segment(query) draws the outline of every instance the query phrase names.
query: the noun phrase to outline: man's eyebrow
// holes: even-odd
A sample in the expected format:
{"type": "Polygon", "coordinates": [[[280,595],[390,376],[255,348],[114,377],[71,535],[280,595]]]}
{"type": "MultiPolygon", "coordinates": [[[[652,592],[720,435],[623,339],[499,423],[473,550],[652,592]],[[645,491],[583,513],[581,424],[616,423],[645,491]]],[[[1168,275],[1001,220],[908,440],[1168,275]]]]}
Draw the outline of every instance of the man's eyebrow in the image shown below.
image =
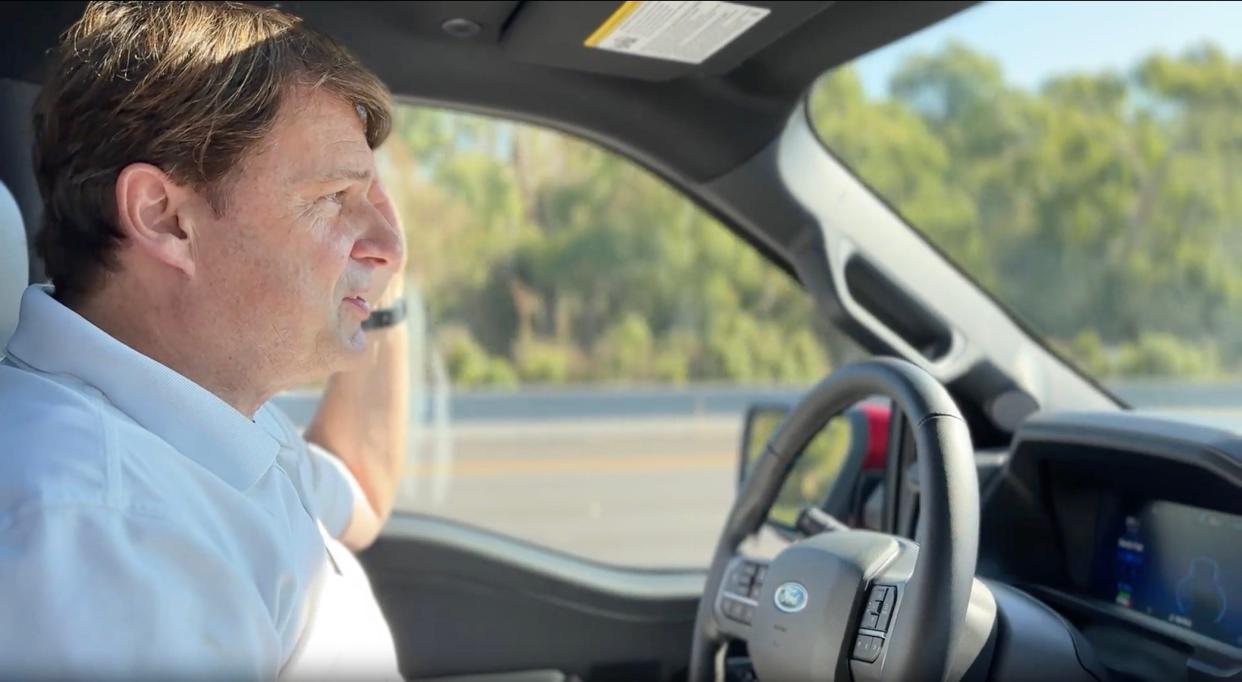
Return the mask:
{"type": "Polygon", "coordinates": [[[337,168],[327,173],[310,177],[304,177],[301,182],[318,184],[331,181],[347,180],[356,181],[364,181],[369,180],[372,176],[372,171],[368,168],[337,168]]]}

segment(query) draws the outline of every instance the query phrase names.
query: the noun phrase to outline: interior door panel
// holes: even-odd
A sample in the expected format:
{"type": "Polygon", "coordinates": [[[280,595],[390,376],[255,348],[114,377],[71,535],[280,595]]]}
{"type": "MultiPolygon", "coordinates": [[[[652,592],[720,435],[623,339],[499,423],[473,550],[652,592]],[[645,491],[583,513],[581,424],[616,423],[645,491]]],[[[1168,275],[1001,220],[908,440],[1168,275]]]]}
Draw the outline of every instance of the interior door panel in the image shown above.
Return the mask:
{"type": "Polygon", "coordinates": [[[587,680],[667,680],[684,678],[695,614],[706,571],[650,571],[609,567],[436,517],[401,513],[391,518],[381,539],[360,556],[392,630],[403,675],[408,679],[458,675],[552,669],[587,680]]]}

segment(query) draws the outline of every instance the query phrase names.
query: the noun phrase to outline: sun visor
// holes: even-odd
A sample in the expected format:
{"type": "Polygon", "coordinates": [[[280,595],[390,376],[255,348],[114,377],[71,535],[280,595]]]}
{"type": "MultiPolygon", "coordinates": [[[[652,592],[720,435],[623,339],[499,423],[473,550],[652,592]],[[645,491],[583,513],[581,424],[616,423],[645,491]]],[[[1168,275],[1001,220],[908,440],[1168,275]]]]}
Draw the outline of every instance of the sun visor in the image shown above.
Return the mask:
{"type": "Polygon", "coordinates": [[[508,57],[526,63],[653,81],[666,81],[689,75],[722,75],[830,6],[832,2],[733,2],[695,1],[675,2],[644,0],[625,2],[576,2],[532,1],[523,3],[501,35],[501,48],[508,57]]]}

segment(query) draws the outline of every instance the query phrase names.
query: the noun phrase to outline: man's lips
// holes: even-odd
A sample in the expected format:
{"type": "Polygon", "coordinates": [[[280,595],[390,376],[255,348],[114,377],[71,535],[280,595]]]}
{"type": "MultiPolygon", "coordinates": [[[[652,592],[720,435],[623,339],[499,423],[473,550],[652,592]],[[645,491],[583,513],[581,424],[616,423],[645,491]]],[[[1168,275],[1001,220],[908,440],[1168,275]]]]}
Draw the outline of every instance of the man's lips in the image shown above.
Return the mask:
{"type": "Polygon", "coordinates": [[[366,299],[360,296],[351,296],[343,299],[343,302],[358,309],[362,314],[365,317],[369,316],[371,312],[370,306],[366,299]]]}

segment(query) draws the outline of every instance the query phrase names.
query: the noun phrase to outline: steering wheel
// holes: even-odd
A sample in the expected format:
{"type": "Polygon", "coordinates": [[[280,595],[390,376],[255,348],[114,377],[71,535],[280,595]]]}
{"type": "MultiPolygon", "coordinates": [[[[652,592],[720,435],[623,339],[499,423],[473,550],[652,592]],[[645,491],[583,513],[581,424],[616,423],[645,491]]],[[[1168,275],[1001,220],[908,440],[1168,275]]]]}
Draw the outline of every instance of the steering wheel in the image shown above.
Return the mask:
{"type": "Polygon", "coordinates": [[[718,543],[696,619],[689,672],[689,682],[707,682],[713,678],[718,650],[729,639],[745,641],[756,673],[763,682],[786,680],[943,680],[952,671],[955,649],[963,635],[975,572],[979,529],[979,492],[969,430],[948,391],[925,371],[905,361],[883,357],[841,367],[809,391],[771,438],[735,501],[718,543]],[[739,544],[760,528],[801,451],[832,417],[861,400],[877,395],[892,399],[913,429],[920,486],[920,511],[915,541],[875,532],[849,529],[822,533],[785,547],[770,563],[740,555],[739,544]]]}

